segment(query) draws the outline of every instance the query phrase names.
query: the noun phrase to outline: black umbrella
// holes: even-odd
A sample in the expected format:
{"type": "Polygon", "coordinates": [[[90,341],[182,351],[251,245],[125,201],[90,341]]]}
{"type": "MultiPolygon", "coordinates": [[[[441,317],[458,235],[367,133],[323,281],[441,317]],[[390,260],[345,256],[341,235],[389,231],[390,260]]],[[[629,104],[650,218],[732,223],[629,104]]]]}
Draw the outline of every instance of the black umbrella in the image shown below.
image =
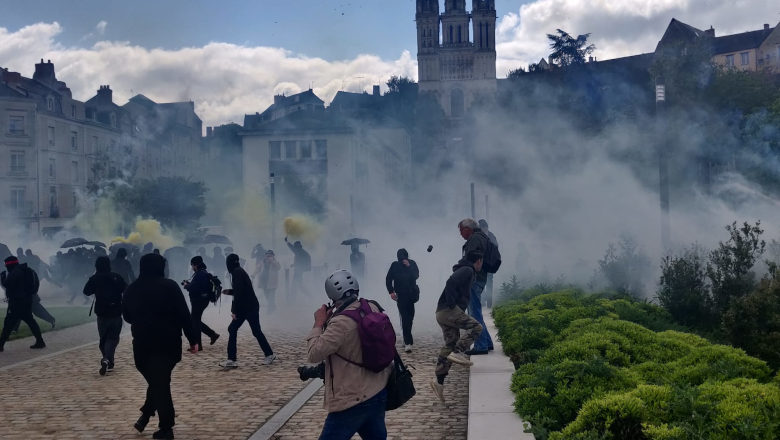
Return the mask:
{"type": "Polygon", "coordinates": [[[168,248],[164,253],[165,258],[190,258],[192,254],[191,251],[183,247],[177,246],[178,247],[168,248]]]}
{"type": "Polygon", "coordinates": [[[110,246],[110,250],[123,248],[129,251],[132,250],[136,250],[139,248],[138,247],[130,243],[125,243],[117,242],[119,243],[114,243],[110,246]]]}
{"type": "Polygon", "coordinates": [[[369,241],[369,240],[361,238],[351,238],[353,239],[349,239],[342,242],[341,245],[349,246],[354,245],[366,245],[372,242],[369,241]]]}
{"type": "Polygon", "coordinates": [[[68,240],[61,245],[61,248],[67,248],[81,246],[86,245],[90,243],[89,241],[83,238],[74,238],[68,240]]]}
{"type": "Polygon", "coordinates": [[[93,241],[86,243],[87,245],[100,247],[104,248],[107,246],[103,243],[98,241],[93,241]]]}
{"type": "Polygon", "coordinates": [[[185,241],[185,245],[201,245],[210,244],[233,245],[230,239],[224,236],[220,235],[208,235],[202,238],[191,238],[185,241]]]}

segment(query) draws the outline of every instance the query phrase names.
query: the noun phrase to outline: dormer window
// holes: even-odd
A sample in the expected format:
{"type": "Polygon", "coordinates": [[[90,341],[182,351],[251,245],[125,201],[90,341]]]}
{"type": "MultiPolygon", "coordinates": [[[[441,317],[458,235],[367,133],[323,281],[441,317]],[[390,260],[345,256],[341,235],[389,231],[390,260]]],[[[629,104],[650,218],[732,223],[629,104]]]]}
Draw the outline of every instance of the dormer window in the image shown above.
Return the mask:
{"type": "Polygon", "coordinates": [[[113,112],[110,117],[111,125],[112,127],[116,127],[116,116],[113,112]]]}
{"type": "Polygon", "coordinates": [[[54,102],[53,98],[48,98],[47,101],[47,108],[49,111],[53,111],[54,109],[54,102]]]}

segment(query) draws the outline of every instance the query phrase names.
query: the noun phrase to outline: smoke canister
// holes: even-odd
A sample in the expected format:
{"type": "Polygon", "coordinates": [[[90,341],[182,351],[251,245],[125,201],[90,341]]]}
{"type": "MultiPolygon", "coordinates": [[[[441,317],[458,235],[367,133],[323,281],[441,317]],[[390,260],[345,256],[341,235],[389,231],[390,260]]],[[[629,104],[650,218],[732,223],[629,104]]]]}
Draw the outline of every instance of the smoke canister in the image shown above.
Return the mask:
{"type": "Polygon", "coordinates": [[[428,253],[432,252],[433,248],[432,244],[431,246],[430,244],[427,249],[427,252],[430,252],[428,253]]]}

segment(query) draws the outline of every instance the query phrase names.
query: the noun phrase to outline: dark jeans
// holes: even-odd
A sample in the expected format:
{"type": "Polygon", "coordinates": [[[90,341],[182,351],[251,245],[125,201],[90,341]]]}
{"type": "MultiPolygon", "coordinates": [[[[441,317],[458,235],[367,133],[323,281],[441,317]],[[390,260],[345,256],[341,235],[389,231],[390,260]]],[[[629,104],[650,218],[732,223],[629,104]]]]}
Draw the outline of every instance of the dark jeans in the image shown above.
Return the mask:
{"type": "Polygon", "coordinates": [[[288,305],[295,303],[296,297],[299,290],[306,296],[310,296],[310,294],[304,285],[302,280],[303,272],[298,271],[294,271],[293,275],[292,284],[290,291],[288,295],[287,300],[288,305]]]}
{"type": "Polygon", "coordinates": [[[471,288],[471,296],[469,308],[469,315],[471,316],[479,322],[484,329],[474,343],[474,350],[484,351],[493,346],[493,342],[485,325],[482,313],[482,307],[481,294],[485,287],[485,281],[475,281],[471,288]]]}
{"type": "Polygon", "coordinates": [[[159,429],[171,429],[175,424],[175,414],[170,385],[172,372],[181,355],[177,353],[168,355],[133,351],[137,370],[142,374],[148,385],[144,404],[140,409],[143,415],[151,417],[157,412],[159,419],[159,429]]]}
{"type": "Polygon", "coordinates": [[[114,358],[115,352],[120,340],[120,335],[123,325],[123,320],[121,316],[117,317],[104,318],[98,317],[97,320],[97,325],[99,336],[99,348],[103,358],[104,359],[108,360],[110,365],[114,366],[114,358]]]}
{"type": "Polygon", "coordinates": [[[487,276],[487,281],[485,289],[483,292],[483,296],[485,301],[488,308],[492,308],[493,300],[493,278],[494,274],[488,273],[487,276]]]}
{"type": "Polygon", "coordinates": [[[9,304],[9,306],[0,337],[0,347],[3,347],[5,343],[8,339],[13,329],[18,326],[20,321],[24,321],[29,327],[37,342],[41,342],[43,341],[38,323],[33,317],[31,306],[27,304],[26,307],[17,307],[9,304]]]}
{"type": "Polygon", "coordinates": [[[404,344],[407,345],[413,345],[413,340],[412,329],[415,312],[414,303],[410,300],[407,301],[399,299],[397,303],[401,322],[404,344]]]}
{"type": "MultiPolygon", "coordinates": [[[[35,293],[32,300],[32,314],[50,324],[54,324],[56,320],[43,306],[40,301],[40,297],[35,293]]],[[[13,329],[14,332],[18,332],[21,320],[17,322],[17,323],[13,329]]]]}
{"type": "Polygon", "coordinates": [[[268,312],[269,314],[274,312],[276,308],[275,303],[275,295],[276,289],[263,289],[264,294],[266,299],[268,303],[268,312]]]}
{"type": "Polygon", "coordinates": [[[259,311],[255,311],[247,314],[236,314],[236,319],[232,321],[228,328],[229,333],[228,348],[228,359],[235,361],[237,358],[237,332],[246,320],[247,321],[265,356],[269,356],[273,354],[273,351],[268,342],[261,329],[259,318],[259,311]]]}
{"type": "Polygon", "coordinates": [[[343,411],[328,414],[319,440],[350,440],[356,432],[364,440],[387,440],[387,434],[385,419],[385,412],[387,401],[387,392],[383,390],[375,396],[357,405],[343,411]]]}
{"type": "Polygon", "coordinates": [[[202,314],[209,305],[209,301],[206,299],[191,299],[191,305],[192,309],[191,313],[193,322],[193,327],[198,339],[198,348],[202,351],[202,340],[201,333],[206,335],[211,338],[216,337],[216,332],[209,327],[209,326],[202,322],[202,314]]]}

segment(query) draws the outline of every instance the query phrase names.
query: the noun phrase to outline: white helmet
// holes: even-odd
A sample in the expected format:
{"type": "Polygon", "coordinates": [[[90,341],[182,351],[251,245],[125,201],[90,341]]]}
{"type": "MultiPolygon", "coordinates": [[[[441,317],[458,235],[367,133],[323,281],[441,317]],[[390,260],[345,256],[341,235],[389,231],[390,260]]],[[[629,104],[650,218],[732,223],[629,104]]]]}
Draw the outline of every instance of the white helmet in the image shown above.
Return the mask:
{"type": "Polygon", "coordinates": [[[348,291],[352,291],[359,292],[359,285],[357,280],[349,271],[343,270],[338,270],[327,278],[325,284],[325,289],[329,298],[334,301],[340,300],[348,291]]]}

